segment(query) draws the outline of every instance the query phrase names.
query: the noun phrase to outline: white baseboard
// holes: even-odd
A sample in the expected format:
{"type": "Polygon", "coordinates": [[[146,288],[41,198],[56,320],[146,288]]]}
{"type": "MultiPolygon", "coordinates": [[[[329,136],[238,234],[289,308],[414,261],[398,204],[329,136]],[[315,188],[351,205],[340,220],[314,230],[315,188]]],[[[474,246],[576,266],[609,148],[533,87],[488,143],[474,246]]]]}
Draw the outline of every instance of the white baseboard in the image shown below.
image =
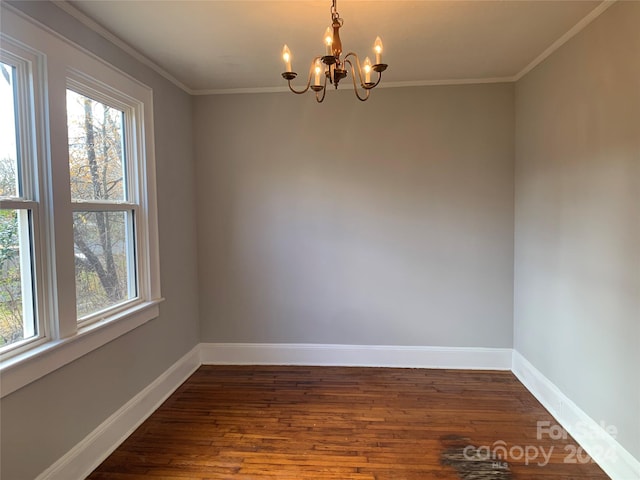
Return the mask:
{"type": "Polygon", "coordinates": [[[198,352],[200,346],[196,346],[149,385],[114,413],[79,443],[46,470],[38,476],[35,480],[57,480],[84,479],[105,459],[146,419],[201,365],[198,352]]]}
{"type": "Polygon", "coordinates": [[[610,435],[603,427],[590,417],[573,402],[555,385],[518,352],[514,350],[512,371],[521,382],[551,414],[565,431],[569,433],[590,457],[614,480],[640,480],[640,462],[636,459],[610,435]]]}
{"type": "Polygon", "coordinates": [[[512,361],[512,348],[440,347],[359,345],[289,344],[212,343],[202,343],[200,352],[202,364],[250,364],[275,365],[336,366],[405,367],[414,368],[438,368],[500,370],[510,370],[512,361]]]}

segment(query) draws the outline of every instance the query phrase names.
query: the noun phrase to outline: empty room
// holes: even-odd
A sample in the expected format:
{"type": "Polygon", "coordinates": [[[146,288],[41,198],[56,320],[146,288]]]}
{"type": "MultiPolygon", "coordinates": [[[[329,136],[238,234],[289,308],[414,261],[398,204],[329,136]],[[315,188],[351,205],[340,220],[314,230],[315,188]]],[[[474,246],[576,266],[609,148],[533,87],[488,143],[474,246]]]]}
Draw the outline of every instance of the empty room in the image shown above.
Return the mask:
{"type": "Polygon", "coordinates": [[[312,0],[114,0],[42,1],[1,0],[0,11],[0,475],[3,480],[406,480],[429,479],[468,480],[640,480],[640,1],[632,0],[312,0]]]}

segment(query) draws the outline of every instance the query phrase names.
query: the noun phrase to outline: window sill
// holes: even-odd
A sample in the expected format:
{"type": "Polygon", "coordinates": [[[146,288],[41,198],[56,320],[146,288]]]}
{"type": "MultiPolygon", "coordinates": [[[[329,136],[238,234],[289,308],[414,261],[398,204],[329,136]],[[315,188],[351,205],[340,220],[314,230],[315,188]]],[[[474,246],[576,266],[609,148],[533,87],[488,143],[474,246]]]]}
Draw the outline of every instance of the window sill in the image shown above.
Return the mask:
{"type": "Polygon", "coordinates": [[[29,350],[0,362],[0,398],[5,396],[29,384],[113,340],[159,316],[159,304],[164,300],[162,298],[141,303],[99,322],[96,322],[78,330],[77,334],[66,338],[48,341],[29,350]]]}

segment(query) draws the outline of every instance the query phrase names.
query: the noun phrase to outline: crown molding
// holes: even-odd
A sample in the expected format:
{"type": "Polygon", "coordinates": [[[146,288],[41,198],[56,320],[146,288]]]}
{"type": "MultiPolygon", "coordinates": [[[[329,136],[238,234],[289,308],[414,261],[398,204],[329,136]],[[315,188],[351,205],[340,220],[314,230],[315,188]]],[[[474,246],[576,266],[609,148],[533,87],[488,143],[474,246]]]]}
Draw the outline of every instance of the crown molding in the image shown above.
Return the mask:
{"type": "Polygon", "coordinates": [[[191,94],[197,96],[215,95],[238,94],[272,93],[276,93],[289,92],[289,88],[285,86],[280,86],[278,87],[261,87],[239,88],[217,89],[199,89],[193,90],[191,94]]]}
{"type": "Polygon", "coordinates": [[[121,49],[141,63],[147,66],[185,92],[191,95],[195,92],[171,74],[146,56],[82,12],[72,5],[66,0],[52,0],[53,4],[70,15],[90,29],[121,49]]]}
{"type": "Polygon", "coordinates": [[[515,81],[513,77],[489,77],[487,78],[450,79],[434,80],[412,81],[405,81],[387,82],[379,84],[379,88],[402,88],[411,87],[434,86],[460,85],[477,84],[504,83],[511,83],[515,81]]]}
{"type": "Polygon", "coordinates": [[[530,63],[513,77],[516,82],[540,64],[547,58],[592,22],[617,1],[618,0],[603,0],[601,3],[563,35],[559,38],[530,63]]]}

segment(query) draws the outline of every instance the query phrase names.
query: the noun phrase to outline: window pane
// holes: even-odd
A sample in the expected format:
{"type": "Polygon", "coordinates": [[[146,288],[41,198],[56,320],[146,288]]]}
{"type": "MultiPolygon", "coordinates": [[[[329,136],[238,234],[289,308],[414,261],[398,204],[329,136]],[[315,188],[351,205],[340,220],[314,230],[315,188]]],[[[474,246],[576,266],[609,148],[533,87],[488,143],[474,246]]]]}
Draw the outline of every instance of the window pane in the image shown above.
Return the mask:
{"type": "Polygon", "coordinates": [[[0,210],[0,348],[10,345],[22,340],[35,336],[37,332],[33,307],[33,299],[32,266],[30,242],[30,224],[28,210],[0,210]]]}
{"type": "Polygon", "coordinates": [[[123,144],[124,138],[124,113],[73,91],[67,89],[67,113],[71,191],[72,200],[77,201],[121,201],[126,200],[125,175],[125,160],[123,144]]]}
{"type": "Polygon", "coordinates": [[[18,152],[16,132],[16,125],[17,115],[15,103],[15,67],[0,62],[0,181],[0,197],[15,197],[19,196],[18,180],[18,152]]]}
{"type": "Polygon", "coordinates": [[[133,212],[74,212],[75,267],[77,307],[78,319],[111,307],[136,296],[136,283],[134,270],[133,233],[133,212]]]}

